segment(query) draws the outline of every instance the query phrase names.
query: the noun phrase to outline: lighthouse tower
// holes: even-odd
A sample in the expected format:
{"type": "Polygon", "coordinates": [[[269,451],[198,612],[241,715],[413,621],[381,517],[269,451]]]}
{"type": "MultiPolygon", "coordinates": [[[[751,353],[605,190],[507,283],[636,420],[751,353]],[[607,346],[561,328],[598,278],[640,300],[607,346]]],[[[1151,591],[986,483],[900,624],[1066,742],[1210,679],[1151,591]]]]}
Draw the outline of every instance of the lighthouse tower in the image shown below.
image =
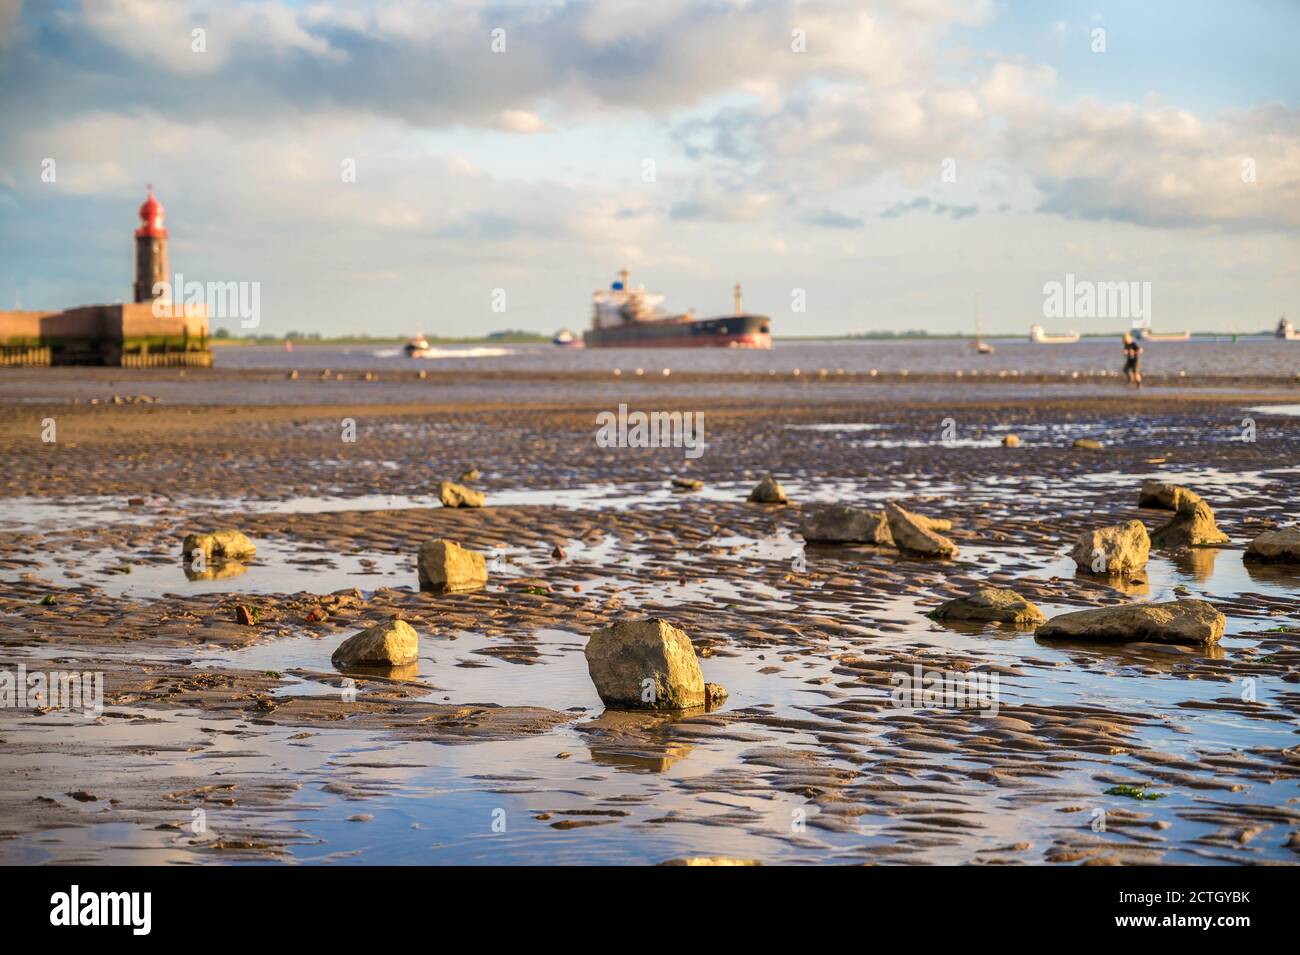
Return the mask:
{"type": "Polygon", "coordinates": [[[134,290],[134,301],[138,303],[151,302],[157,297],[154,293],[155,283],[169,282],[167,251],[167,231],[164,225],[164,208],[154,195],[150,186],[147,198],[138,211],[143,224],[135,231],[136,251],[136,264],[134,290]]]}

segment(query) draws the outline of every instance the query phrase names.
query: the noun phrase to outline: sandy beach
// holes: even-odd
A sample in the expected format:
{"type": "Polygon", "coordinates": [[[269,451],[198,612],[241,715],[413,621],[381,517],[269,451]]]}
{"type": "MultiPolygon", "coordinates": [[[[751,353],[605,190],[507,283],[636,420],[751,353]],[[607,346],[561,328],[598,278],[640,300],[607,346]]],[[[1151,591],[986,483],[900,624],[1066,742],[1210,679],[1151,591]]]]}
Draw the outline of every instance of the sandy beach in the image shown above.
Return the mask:
{"type": "Polygon", "coordinates": [[[8,863],[273,861],[643,863],[716,856],[772,863],[1295,863],[1299,848],[1300,568],[1242,561],[1250,539],[1297,516],[1300,418],[1258,409],[1300,403],[1293,380],[1158,381],[1139,395],[1103,378],[834,374],[651,374],[412,371],[289,374],[289,367],[197,370],[15,369],[0,379],[0,669],[101,671],[105,684],[99,716],[35,706],[0,711],[0,860],[8,863]],[[936,622],[928,613],[982,583],[1013,588],[1051,617],[1070,610],[1197,597],[1228,618],[1218,646],[1066,642],[1036,637],[1032,626],[936,622]],[[605,710],[582,657],[590,633],[621,618],[660,616],[689,635],[705,678],[730,691],[723,703],[685,715],[605,710]],[[1123,584],[1077,572],[1068,547],[1087,529],[1136,519],[1153,529],[1171,515],[1138,506],[1139,486],[1153,477],[1194,488],[1231,541],[1221,548],[1153,549],[1144,575],[1123,584]],[[806,545],[799,526],[810,509],[833,502],[880,509],[888,500],[950,523],[955,560],[910,559],[892,546],[806,545]],[[599,448],[595,416],[622,401],[634,408],[703,412],[708,448],[694,461],[675,448],[599,448]],[[998,675],[996,708],[897,708],[890,677],[917,667],[998,675]],[[419,632],[419,663],[383,676],[340,672],[329,659],[346,636],[397,615],[419,632]],[[487,555],[487,588],[442,596],[417,590],[416,551],[441,537],[487,555]],[[230,527],[257,543],[255,560],[192,580],[180,556],[185,534],[230,527]],[[474,469],[485,508],[440,507],[437,485],[474,469]],[[786,487],[788,506],[748,503],[748,492],[769,472],[786,487]],[[674,476],[701,480],[700,491],[674,492],[674,476]]]}

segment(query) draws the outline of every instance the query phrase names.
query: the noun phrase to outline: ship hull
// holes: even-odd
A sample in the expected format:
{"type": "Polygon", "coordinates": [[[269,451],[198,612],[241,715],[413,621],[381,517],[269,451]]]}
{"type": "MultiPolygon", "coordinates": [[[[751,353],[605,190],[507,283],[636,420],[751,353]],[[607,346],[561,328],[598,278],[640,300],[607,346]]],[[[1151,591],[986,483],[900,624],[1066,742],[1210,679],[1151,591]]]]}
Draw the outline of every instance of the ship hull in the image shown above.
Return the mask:
{"type": "Polygon", "coordinates": [[[618,326],[588,330],[584,336],[585,346],[599,348],[622,347],[721,347],[766,349],[771,347],[770,318],[758,315],[739,315],[701,320],[678,320],[629,322],[618,326]]]}

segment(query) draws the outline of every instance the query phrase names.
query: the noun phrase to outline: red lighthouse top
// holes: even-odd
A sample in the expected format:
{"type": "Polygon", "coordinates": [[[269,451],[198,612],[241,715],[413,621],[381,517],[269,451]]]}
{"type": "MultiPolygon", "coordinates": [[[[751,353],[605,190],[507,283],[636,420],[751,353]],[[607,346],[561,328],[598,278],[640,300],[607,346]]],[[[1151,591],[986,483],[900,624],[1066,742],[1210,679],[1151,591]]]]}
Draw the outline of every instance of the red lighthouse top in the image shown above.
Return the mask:
{"type": "Polygon", "coordinates": [[[167,238],[167,231],[163,224],[165,211],[163,206],[154,195],[150,186],[147,198],[138,211],[143,224],[135,233],[136,237],[167,238]]]}

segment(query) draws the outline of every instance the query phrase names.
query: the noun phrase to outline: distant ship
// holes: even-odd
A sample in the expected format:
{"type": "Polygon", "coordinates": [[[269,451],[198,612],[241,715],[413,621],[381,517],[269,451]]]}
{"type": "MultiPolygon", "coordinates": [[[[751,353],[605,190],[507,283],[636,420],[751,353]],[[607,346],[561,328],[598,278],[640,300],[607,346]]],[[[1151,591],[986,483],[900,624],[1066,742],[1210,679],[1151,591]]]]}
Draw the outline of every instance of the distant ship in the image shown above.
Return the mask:
{"type": "Polygon", "coordinates": [[[1300,333],[1286,317],[1282,316],[1275,331],[1275,337],[1281,340],[1300,341],[1300,333]]]}
{"type": "Polygon", "coordinates": [[[1137,337],[1142,340],[1156,342],[1166,342],[1189,341],[1191,338],[1191,331],[1163,333],[1152,332],[1149,327],[1144,327],[1137,330],[1137,337]]]}
{"type": "Polygon", "coordinates": [[[414,358],[422,358],[427,357],[432,354],[432,347],[425,336],[419,334],[410,339],[403,349],[407,357],[414,358]]]}
{"type": "Polygon", "coordinates": [[[579,348],[583,347],[583,341],[579,338],[570,330],[566,328],[561,330],[552,338],[552,344],[558,347],[571,348],[579,348]]]}
{"type": "Polygon", "coordinates": [[[722,347],[767,349],[771,347],[770,317],[743,312],[740,284],[735,286],[735,315],[697,320],[692,312],[674,314],[659,308],[665,296],[647,293],[643,285],[631,289],[625,268],[608,290],[599,290],[593,293],[592,327],[584,335],[585,344],[590,347],[722,347]]]}
{"type": "Polygon", "coordinates": [[[1048,334],[1039,324],[1033,324],[1030,329],[1030,341],[1034,343],[1064,344],[1078,342],[1081,334],[1072,330],[1063,334],[1048,334]]]}

